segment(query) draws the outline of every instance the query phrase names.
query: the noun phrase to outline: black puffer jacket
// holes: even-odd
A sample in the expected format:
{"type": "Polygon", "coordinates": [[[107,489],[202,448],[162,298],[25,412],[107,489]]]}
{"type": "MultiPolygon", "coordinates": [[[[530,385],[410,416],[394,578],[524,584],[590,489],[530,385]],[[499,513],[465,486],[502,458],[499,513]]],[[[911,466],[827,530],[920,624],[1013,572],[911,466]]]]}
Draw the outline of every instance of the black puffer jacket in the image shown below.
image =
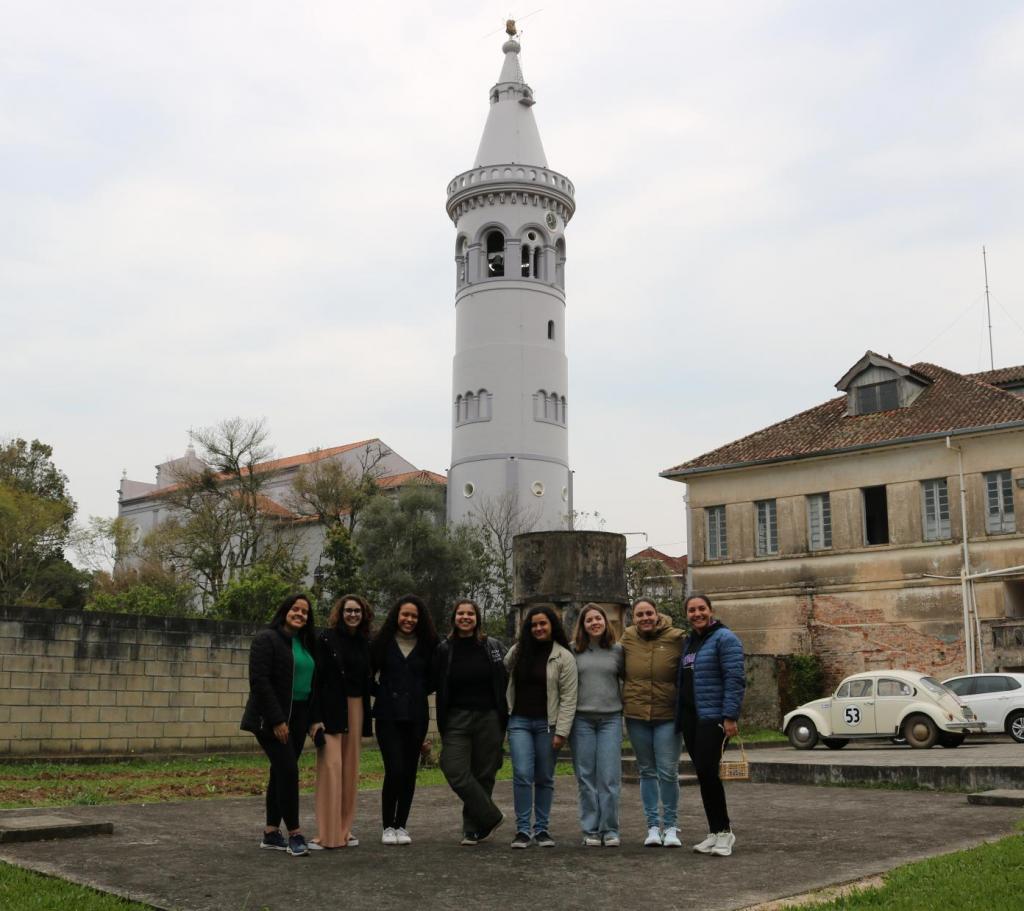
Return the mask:
{"type": "Polygon", "coordinates": [[[346,646],[360,648],[363,653],[361,691],[363,695],[363,720],[361,736],[367,737],[372,735],[372,724],[370,706],[370,662],[368,641],[361,637],[352,642],[342,642],[342,634],[336,628],[320,630],[317,645],[317,687],[315,697],[319,717],[328,734],[349,734],[348,703],[346,680],[349,672],[345,667],[344,652],[346,646]]]}
{"type": "Polygon", "coordinates": [[[428,694],[432,692],[431,665],[434,650],[419,641],[408,656],[404,657],[399,646],[393,639],[385,651],[383,666],[372,668],[379,676],[372,716],[380,720],[413,722],[426,728],[429,721],[428,694]]]}
{"type": "MultiPolygon", "coordinates": [[[[433,685],[436,690],[436,719],[439,732],[444,733],[448,712],[450,698],[449,679],[454,648],[450,639],[444,639],[438,646],[434,656],[433,667],[433,685]]],[[[503,729],[508,726],[508,710],[506,692],[508,677],[504,662],[505,651],[499,640],[486,636],[479,644],[487,653],[491,669],[491,681],[493,689],[494,701],[503,729]]]]}
{"type": "MultiPolygon", "coordinates": [[[[266,628],[257,633],[251,645],[249,661],[250,692],[240,725],[241,729],[257,734],[269,733],[276,725],[290,720],[294,666],[292,650],[292,639],[276,628],[266,628]]],[[[311,725],[320,720],[314,698],[311,702],[311,725]]],[[[313,692],[316,692],[317,680],[314,672],[313,692]]]]}

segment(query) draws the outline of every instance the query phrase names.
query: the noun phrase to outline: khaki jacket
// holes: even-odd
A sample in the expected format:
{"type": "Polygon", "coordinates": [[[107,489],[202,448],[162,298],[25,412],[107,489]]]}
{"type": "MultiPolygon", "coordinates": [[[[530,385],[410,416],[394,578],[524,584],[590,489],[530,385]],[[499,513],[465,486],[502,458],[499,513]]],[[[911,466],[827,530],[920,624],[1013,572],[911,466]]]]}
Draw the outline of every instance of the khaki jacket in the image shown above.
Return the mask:
{"type": "MultiPolygon", "coordinates": [[[[547,719],[555,734],[567,738],[571,730],[576,711],[578,684],[578,673],[575,659],[572,653],[556,642],[553,643],[546,667],[547,719]]],[[[512,645],[505,658],[505,664],[509,671],[509,678],[506,692],[508,709],[511,714],[515,700],[515,674],[511,667],[518,645],[512,645]]]]}
{"type": "Polygon", "coordinates": [[[659,613],[657,624],[650,637],[641,636],[634,625],[627,627],[620,640],[625,656],[625,679],[623,693],[624,717],[648,721],[666,721],[675,719],[677,692],[676,678],[685,636],[683,631],[672,626],[671,618],[659,613]]]}

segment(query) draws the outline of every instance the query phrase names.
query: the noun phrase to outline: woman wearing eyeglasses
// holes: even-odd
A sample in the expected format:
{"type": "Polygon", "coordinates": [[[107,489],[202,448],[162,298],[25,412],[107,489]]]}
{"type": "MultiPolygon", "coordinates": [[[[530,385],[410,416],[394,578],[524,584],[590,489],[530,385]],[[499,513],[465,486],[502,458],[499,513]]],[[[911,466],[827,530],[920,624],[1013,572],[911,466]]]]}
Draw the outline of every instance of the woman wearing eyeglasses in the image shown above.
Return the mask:
{"type": "Polygon", "coordinates": [[[373,613],[367,602],[359,596],[350,594],[338,599],[331,609],[326,628],[319,634],[317,652],[318,685],[316,694],[322,733],[314,731],[314,741],[317,745],[315,804],[318,835],[308,846],[312,849],[355,847],[360,843],[352,831],[355,814],[359,771],[361,737],[371,735],[369,639],[373,613]]]}

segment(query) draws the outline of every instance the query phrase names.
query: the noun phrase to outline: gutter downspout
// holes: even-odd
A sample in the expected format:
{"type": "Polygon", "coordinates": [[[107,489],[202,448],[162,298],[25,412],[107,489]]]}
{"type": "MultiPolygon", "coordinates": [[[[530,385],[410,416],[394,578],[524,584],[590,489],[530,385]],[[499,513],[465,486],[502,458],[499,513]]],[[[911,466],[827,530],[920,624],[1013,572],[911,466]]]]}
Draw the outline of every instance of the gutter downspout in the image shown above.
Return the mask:
{"type": "MultiPolygon", "coordinates": [[[[973,583],[970,579],[970,561],[968,539],[967,506],[966,491],[963,468],[963,447],[953,445],[951,436],[945,436],[946,448],[957,452],[961,508],[962,538],[962,567],[960,576],[961,582],[965,644],[967,662],[966,673],[972,674],[976,672],[974,632],[970,617],[971,606],[973,602],[973,583]]],[[[980,640],[978,644],[980,652],[980,640]]]]}

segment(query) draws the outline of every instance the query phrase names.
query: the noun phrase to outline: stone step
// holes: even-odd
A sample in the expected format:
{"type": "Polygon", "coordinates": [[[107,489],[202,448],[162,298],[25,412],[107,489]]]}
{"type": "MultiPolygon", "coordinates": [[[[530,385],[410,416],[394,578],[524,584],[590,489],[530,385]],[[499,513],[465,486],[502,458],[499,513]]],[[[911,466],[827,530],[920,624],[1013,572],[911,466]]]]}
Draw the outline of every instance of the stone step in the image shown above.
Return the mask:
{"type": "Polygon", "coordinates": [[[32,841],[83,837],[101,834],[112,834],[114,825],[110,822],[85,822],[56,814],[20,813],[0,815],[0,843],[28,842],[32,841]]]}
{"type": "Polygon", "coordinates": [[[988,806],[1001,806],[1024,807],[1024,789],[996,789],[969,794],[967,798],[969,804],[988,806]]]}

